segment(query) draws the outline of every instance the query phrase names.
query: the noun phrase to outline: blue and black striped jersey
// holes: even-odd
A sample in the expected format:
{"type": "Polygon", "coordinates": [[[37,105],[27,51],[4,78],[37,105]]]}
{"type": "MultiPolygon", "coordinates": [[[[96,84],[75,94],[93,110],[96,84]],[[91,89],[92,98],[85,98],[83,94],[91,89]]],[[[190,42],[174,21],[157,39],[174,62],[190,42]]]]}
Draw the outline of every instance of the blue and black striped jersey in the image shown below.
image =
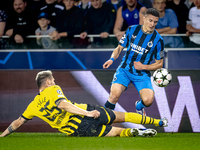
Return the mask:
{"type": "Polygon", "coordinates": [[[139,61],[143,64],[147,65],[151,63],[153,59],[159,60],[164,58],[164,43],[163,39],[159,33],[155,30],[151,33],[149,34],[144,32],[141,25],[132,25],[134,26],[130,26],[126,31],[124,35],[119,42],[120,45],[124,47],[127,47],[127,51],[124,56],[123,55],[122,61],[118,68],[123,68],[129,71],[130,73],[142,76],[142,75],[147,74],[150,76],[150,72],[146,70],[142,70],[140,71],[135,69],[133,63],[134,61],[138,62],[139,61]]]}

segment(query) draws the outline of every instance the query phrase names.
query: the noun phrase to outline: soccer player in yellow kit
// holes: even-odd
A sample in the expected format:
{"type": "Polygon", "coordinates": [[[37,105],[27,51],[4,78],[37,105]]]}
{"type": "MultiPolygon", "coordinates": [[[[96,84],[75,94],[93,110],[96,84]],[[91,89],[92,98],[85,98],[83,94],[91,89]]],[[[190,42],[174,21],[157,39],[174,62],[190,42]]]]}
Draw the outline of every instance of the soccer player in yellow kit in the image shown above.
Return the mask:
{"type": "Polygon", "coordinates": [[[84,104],[80,104],[74,103],[67,99],[63,93],[61,88],[57,85],[55,85],[54,78],[51,71],[48,70],[39,72],[36,77],[36,81],[39,89],[39,93],[29,105],[22,115],[17,119],[13,121],[10,125],[0,136],[1,137],[8,135],[16,130],[25,123],[35,117],[37,117],[43,120],[49,124],[53,128],[55,128],[61,132],[65,133],[69,136],[111,136],[130,137],[138,135],[141,136],[154,136],[158,133],[155,129],[148,129],[128,128],[114,127],[110,125],[113,123],[126,122],[130,122],[140,124],[153,124],[156,126],[166,127],[168,122],[166,118],[160,119],[155,119],[147,116],[143,116],[139,114],[131,112],[119,112],[106,108],[96,105],[84,104]]]}

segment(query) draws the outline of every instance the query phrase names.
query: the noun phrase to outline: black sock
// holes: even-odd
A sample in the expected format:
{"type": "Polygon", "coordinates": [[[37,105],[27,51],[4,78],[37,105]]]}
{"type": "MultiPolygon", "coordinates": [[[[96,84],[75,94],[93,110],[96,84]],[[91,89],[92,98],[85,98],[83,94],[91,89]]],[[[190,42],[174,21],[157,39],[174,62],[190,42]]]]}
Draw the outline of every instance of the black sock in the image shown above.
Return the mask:
{"type": "Polygon", "coordinates": [[[105,108],[109,108],[113,110],[115,109],[115,104],[113,104],[108,101],[107,101],[104,106],[105,108]]]}

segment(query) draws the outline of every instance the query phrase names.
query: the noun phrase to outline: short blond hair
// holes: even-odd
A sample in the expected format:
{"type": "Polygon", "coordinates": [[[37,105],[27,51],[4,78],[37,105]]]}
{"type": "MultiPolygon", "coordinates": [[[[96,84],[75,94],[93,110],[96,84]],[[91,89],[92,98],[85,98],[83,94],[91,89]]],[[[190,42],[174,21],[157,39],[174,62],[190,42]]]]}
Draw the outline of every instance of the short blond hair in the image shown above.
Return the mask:
{"type": "Polygon", "coordinates": [[[37,84],[38,88],[42,88],[40,87],[45,83],[46,79],[52,79],[52,72],[49,70],[45,70],[47,71],[42,71],[38,72],[35,79],[37,84]]]}

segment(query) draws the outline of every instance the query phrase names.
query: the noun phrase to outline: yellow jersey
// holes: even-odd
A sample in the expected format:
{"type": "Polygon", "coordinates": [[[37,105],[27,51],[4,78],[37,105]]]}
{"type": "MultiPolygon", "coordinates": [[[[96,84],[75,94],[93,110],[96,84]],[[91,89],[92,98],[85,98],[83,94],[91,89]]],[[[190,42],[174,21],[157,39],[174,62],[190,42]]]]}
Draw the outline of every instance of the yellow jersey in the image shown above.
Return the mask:
{"type": "Polygon", "coordinates": [[[29,104],[27,108],[22,115],[22,117],[28,120],[30,120],[34,117],[38,117],[46,122],[53,128],[55,128],[62,132],[63,132],[69,135],[73,133],[76,129],[77,131],[78,126],[81,122],[84,116],[70,113],[58,108],[56,104],[55,105],[56,101],[57,101],[61,99],[65,99],[66,101],[71,103],[80,108],[86,110],[87,108],[87,104],[81,104],[73,103],[65,97],[62,90],[58,85],[54,85],[49,87],[45,89],[36,96],[33,101],[29,104]]]}

